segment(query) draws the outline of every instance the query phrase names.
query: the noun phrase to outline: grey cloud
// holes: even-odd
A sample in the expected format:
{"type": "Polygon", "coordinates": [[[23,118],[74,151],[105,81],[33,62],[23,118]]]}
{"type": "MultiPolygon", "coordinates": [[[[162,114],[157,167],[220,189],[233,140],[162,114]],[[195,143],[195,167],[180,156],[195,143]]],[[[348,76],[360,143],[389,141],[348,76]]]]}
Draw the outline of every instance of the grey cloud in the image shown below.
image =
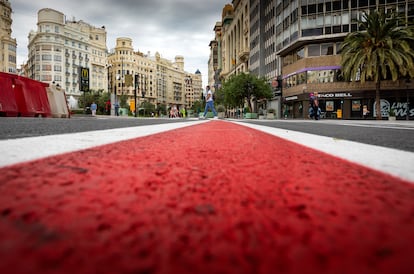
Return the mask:
{"type": "Polygon", "coordinates": [[[118,37],[130,37],[133,41],[134,48],[144,52],[150,51],[154,54],[157,50],[164,58],[172,58],[176,55],[184,55],[186,66],[192,67],[203,64],[202,73],[206,75],[209,52],[208,44],[214,36],[213,29],[215,23],[221,19],[221,11],[225,4],[232,1],[220,0],[121,0],[117,1],[109,0],[73,0],[69,1],[43,0],[30,1],[24,0],[13,0],[11,4],[14,11],[13,17],[13,31],[12,36],[18,39],[18,55],[27,55],[27,37],[31,29],[37,29],[37,11],[43,8],[52,8],[65,14],[68,19],[82,20],[96,27],[105,26],[107,33],[107,45],[109,49],[114,47],[118,37]]]}

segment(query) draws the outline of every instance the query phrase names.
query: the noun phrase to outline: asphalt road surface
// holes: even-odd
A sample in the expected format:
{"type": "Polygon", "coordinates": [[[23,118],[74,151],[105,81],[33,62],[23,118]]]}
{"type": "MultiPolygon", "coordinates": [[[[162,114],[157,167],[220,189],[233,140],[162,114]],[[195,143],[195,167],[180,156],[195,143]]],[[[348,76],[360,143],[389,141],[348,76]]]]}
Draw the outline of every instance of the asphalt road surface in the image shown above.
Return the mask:
{"type": "MultiPolygon", "coordinates": [[[[313,134],[351,141],[397,149],[407,151],[414,152],[414,121],[376,121],[370,120],[366,121],[356,120],[322,120],[318,121],[308,120],[238,120],[243,122],[289,130],[313,134]]],[[[81,116],[68,119],[36,118],[0,118],[0,140],[69,133],[92,131],[110,129],[142,126],[189,121],[194,119],[147,119],[127,117],[119,117],[99,116],[95,117],[87,116],[81,116]]]]}

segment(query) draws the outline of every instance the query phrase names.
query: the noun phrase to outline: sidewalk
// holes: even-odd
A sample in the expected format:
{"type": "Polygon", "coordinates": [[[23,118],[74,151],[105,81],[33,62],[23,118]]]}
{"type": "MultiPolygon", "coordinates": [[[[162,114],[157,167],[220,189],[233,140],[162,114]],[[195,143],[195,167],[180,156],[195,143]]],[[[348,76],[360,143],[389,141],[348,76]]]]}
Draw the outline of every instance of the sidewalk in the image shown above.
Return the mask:
{"type": "Polygon", "coordinates": [[[66,154],[0,169],[0,210],[2,217],[0,225],[0,273],[29,273],[297,273],[412,273],[414,262],[412,247],[414,240],[414,185],[392,176],[342,160],[248,127],[218,120],[66,154]]]}

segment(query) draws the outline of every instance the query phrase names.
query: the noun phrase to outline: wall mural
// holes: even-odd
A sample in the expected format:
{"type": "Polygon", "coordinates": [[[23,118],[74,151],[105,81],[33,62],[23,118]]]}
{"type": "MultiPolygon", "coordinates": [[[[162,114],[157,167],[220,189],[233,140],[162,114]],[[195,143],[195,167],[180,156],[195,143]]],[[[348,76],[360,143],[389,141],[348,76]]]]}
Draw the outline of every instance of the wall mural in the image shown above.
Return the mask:
{"type": "MultiPolygon", "coordinates": [[[[393,109],[396,117],[406,117],[407,112],[409,113],[409,117],[414,117],[414,108],[409,109],[409,104],[406,102],[393,102],[391,103],[387,100],[383,99],[382,98],[380,102],[381,106],[381,116],[384,117],[389,117],[389,113],[390,109],[393,109]]],[[[373,107],[373,117],[377,117],[376,108],[376,102],[374,102],[373,107]]]]}

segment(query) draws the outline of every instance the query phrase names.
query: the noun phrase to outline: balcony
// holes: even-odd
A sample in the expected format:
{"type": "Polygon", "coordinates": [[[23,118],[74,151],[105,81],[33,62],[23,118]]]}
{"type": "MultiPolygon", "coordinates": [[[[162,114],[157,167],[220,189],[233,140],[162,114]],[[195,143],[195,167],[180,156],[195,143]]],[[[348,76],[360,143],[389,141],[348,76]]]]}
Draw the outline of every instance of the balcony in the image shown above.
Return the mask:
{"type": "Polygon", "coordinates": [[[242,50],[238,53],[238,57],[241,63],[242,62],[247,62],[249,58],[250,52],[248,49],[244,49],[242,50]]]}

